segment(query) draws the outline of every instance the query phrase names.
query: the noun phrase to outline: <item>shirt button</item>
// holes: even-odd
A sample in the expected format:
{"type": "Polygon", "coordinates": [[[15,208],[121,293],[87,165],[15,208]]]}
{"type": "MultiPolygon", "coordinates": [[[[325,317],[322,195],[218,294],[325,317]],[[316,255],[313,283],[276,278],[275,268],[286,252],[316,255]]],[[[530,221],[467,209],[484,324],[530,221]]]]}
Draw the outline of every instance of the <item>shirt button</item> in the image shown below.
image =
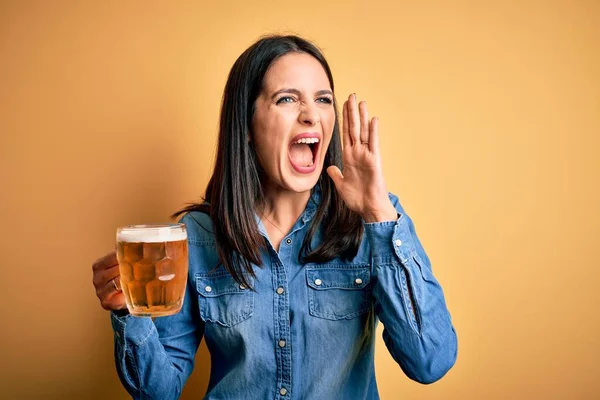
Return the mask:
{"type": "Polygon", "coordinates": [[[315,285],[320,286],[322,283],[323,282],[319,279],[317,279],[314,281],[315,285]]]}
{"type": "Polygon", "coordinates": [[[286,240],[286,244],[289,244],[287,245],[291,244],[292,240],[289,238],[287,239],[286,240]]]}
{"type": "Polygon", "coordinates": [[[285,388],[281,388],[279,392],[281,394],[279,395],[285,396],[287,393],[287,389],[285,388]]]}
{"type": "Polygon", "coordinates": [[[363,283],[363,282],[361,278],[356,278],[355,280],[355,284],[359,285],[363,283]]]}
{"type": "Polygon", "coordinates": [[[285,348],[286,344],[285,340],[280,340],[278,343],[279,347],[283,348],[284,346],[285,348]]]}
{"type": "Polygon", "coordinates": [[[240,284],[239,287],[241,290],[245,290],[246,288],[246,286],[242,284],[240,284]]]}
{"type": "Polygon", "coordinates": [[[402,245],[402,241],[400,239],[396,239],[395,241],[395,245],[398,247],[400,247],[402,245]]]}
{"type": "Polygon", "coordinates": [[[280,287],[276,289],[277,295],[278,293],[280,295],[284,293],[284,289],[281,287],[280,287]]]}
{"type": "Polygon", "coordinates": [[[212,292],[212,288],[210,286],[206,286],[205,289],[206,292],[208,293],[212,292]]]}

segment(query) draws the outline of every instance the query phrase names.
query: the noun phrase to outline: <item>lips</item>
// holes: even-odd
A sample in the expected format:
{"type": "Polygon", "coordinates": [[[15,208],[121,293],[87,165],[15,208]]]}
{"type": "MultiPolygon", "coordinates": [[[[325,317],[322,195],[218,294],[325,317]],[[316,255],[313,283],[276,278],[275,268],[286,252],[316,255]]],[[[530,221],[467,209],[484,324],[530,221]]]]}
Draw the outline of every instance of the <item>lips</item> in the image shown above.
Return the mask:
{"type": "Polygon", "coordinates": [[[294,136],[290,142],[288,154],[291,165],[296,171],[302,174],[308,174],[314,172],[317,166],[317,162],[322,138],[320,134],[315,132],[307,132],[294,136]]]}

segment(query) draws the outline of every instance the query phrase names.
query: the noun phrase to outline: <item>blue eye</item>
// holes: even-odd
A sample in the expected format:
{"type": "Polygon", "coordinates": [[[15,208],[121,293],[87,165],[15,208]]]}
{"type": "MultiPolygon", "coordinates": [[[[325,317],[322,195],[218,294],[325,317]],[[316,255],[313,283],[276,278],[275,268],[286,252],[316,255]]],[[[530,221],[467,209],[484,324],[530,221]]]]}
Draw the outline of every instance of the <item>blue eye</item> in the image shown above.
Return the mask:
{"type": "Polygon", "coordinates": [[[326,104],[332,104],[333,100],[331,98],[327,97],[322,97],[317,99],[317,102],[320,102],[326,104]]]}
{"type": "Polygon", "coordinates": [[[291,103],[295,101],[292,97],[288,96],[283,96],[285,97],[282,97],[276,101],[276,104],[287,103],[291,103]]]}

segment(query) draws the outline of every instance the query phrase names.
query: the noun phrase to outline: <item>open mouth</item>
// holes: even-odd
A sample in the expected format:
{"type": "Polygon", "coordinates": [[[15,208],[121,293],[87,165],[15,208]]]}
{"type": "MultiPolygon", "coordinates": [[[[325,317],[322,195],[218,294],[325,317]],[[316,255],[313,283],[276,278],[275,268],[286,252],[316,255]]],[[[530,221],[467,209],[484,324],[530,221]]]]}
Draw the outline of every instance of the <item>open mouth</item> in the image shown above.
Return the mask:
{"type": "Polygon", "coordinates": [[[317,156],[320,143],[320,139],[317,137],[305,137],[303,138],[293,140],[289,148],[289,158],[292,165],[298,172],[305,173],[311,172],[316,168],[317,156]]]}

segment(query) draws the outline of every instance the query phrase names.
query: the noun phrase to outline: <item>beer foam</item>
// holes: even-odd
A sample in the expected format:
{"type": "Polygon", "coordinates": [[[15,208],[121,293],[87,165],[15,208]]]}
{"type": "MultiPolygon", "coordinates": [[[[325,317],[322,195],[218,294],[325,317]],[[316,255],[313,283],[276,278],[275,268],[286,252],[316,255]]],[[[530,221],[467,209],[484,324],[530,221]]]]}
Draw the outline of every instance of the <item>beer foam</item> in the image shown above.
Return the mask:
{"type": "Polygon", "coordinates": [[[187,234],[179,228],[166,226],[162,227],[142,226],[136,227],[126,227],[120,230],[117,235],[117,241],[124,242],[138,242],[153,243],[179,241],[187,239],[187,234]]]}

